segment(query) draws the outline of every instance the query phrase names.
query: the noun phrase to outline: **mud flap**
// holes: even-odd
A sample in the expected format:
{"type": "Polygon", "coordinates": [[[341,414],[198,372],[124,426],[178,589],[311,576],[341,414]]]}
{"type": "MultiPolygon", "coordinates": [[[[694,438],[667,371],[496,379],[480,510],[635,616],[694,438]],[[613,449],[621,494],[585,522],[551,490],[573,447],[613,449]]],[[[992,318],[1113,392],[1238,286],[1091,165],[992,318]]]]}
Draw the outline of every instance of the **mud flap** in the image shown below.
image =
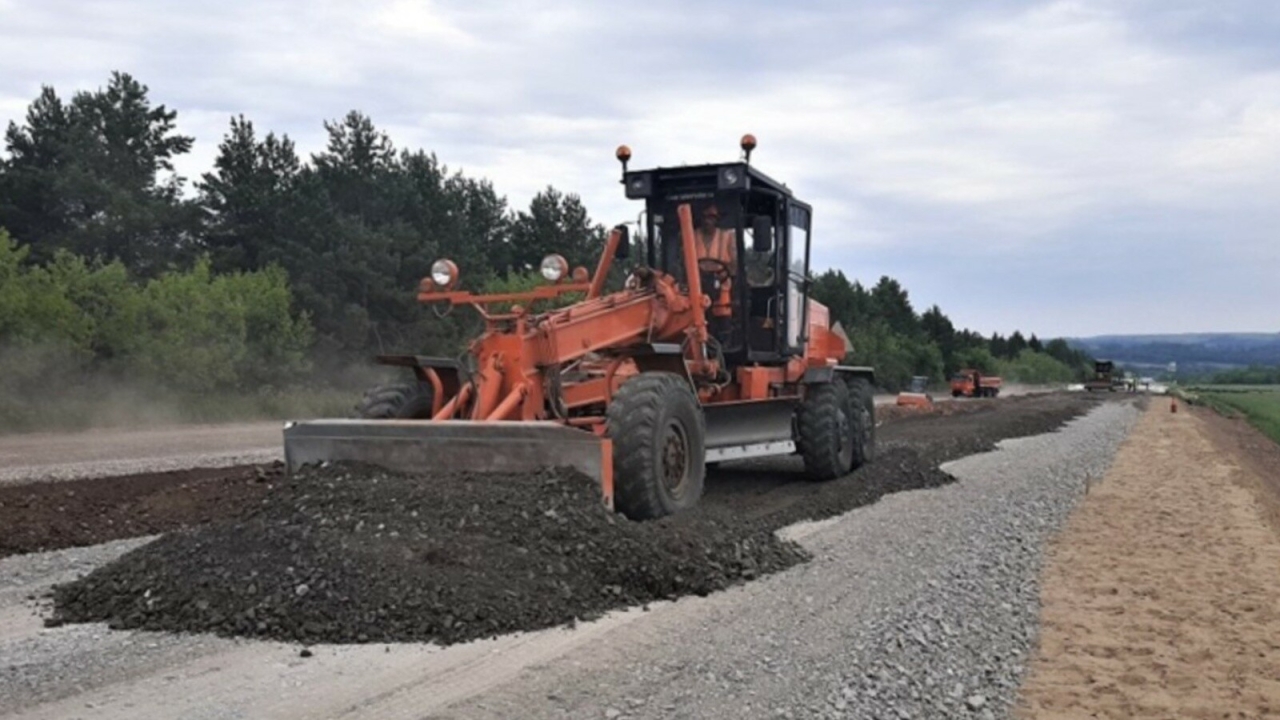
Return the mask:
{"type": "Polygon", "coordinates": [[[613,509],[612,443],[589,432],[550,422],[391,420],[356,420],[335,419],[286,423],[283,434],[286,463],[290,474],[311,463],[346,461],[368,463],[396,471],[413,472],[435,469],[458,471],[523,473],[551,467],[571,467],[599,481],[606,506],[613,509]]]}

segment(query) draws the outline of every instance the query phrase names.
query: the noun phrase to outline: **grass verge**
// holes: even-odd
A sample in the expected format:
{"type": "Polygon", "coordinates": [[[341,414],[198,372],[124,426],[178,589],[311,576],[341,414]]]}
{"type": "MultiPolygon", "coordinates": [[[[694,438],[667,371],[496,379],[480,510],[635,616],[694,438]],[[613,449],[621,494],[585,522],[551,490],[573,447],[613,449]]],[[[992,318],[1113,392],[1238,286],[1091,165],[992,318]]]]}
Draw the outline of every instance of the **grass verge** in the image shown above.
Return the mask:
{"type": "Polygon", "coordinates": [[[1280,444],[1280,386],[1252,386],[1247,388],[1231,389],[1220,387],[1194,389],[1196,401],[1208,406],[1220,413],[1229,416],[1242,415],[1254,426],[1280,444]]]}

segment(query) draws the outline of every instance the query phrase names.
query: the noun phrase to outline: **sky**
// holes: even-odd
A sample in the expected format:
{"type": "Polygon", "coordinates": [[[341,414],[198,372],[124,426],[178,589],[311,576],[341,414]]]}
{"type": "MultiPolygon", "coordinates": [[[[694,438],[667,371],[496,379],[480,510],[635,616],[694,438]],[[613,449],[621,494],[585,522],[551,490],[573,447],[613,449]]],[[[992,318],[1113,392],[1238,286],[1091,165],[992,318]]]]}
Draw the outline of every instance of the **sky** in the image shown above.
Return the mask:
{"type": "Polygon", "coordinates": [[[288,134],[305,155],[324,147],[324,121],[362,110],[401,147],[432,151],[451,168],[490,179],[515,208],[548,185],[581,195],[596,220],[607,225],[634,218],[640,207],[624,198],[613,148],[624,142],[634,150],[631,168],[736,160],[743,132],[760,139],[752,162],[814,205],[813,271],[835,268],[869,286],[886,273],[904,283],[918,311],[936,303],[962,328],[1052,336],[1209,331],[1280,331],[1280,5],[1269,0],[1192,2],[1182,0],[830,2],[740,0],[613,2],[384,0],[292,2],[237,0],[195,4],[148,0],[0,0],[0,122],[19,120],[44,84],[63,95],[103,86],[114,69],[130,73],[150,87],[152,100],[177,110],[179,131],[195,137],[195,149],[176,166],[189,179],[209,170],[232,115],[243,114],[260,130],[288,134]]]}

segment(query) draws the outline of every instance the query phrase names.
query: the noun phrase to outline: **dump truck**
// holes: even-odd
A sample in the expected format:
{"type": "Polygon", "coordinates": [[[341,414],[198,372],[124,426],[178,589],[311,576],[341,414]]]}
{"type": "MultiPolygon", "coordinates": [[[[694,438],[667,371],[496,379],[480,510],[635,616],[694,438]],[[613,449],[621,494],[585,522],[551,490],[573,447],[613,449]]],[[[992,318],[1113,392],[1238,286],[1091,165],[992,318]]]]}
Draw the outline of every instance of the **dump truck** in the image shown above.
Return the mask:
{"type": "Polygon", "coordinates": [[[594,269],[572,268],[561,255],[547,255],[538,268],[545,284],[521,293],[476,294],[460,288],[461,268],[447,257],[434,263],[418,287],[418,301],[436,306],[471,306],[483,320],[484,329],[460,359],[415,355],[383,355],[376,361],[404,369],[406,382],[371,389],[359,405],[359,418],[286,422],[284,444],[288,470],[327,460],[362,462],[405,471],[431,469],[519,472],[550,466],[573,467],[598,481],[605,504],[634,519],[655,518],[693,508],[702,495],[707,465],[725,461],[799,454],[807,477],[817,480],[840,478],[873,458],[875,450],[874,368],[840,364],[852,348],[826,307],[809,297],[813,208],[750,163],[756,138],[746,135],[738,162],[629,170],[630,148],[617,148],[625,196],[645,205],[637,221],[612,227],[594,269]],[[632,257],[623,288],[605,292],[613,266],[632,257]],[[558,308],[535,310],[540,301],[564,300],[574,300],[558,308]],[[708,251],[708,235],[719,238],[719,254],[708,251]]]}
{"type": "Polygon", "coordinates": [[[928,392],[929,376],[913,376],[907,390],[901,391],[896,397],[896,405],[906,407],[932,408],[933,404],[932,396],[928,392]]]}
{"type": "Polygon", "coordinates": [[[952,397],[998,397],[1003,380],[997,376],[985,375],[979,370],[971,368],[962,369],[952,376],[950,383],[952,397]]]}
{"type": "Polygon", "coordinates": [[[1116,391],[1116,379],[1114,375],[1114,362],[1107,360],[1095,360],[1093,377],[1086,381],[1084,384],[1086,390],[1091,392],[1097,390],[1116,391]]]}

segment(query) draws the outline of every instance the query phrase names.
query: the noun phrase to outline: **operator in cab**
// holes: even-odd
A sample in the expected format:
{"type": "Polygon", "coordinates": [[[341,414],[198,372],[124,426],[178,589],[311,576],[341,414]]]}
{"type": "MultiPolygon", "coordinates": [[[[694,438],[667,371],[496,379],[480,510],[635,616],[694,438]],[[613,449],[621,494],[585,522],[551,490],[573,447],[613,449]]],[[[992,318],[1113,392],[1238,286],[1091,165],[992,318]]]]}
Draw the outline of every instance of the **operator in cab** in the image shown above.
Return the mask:
{"type": "Polygon", "coordinates": [[[733,228],[719,228],[720,210],[713,201],[703,209],[696,233],[695,243],[699,261],[699,269],[703,277],[711,279],[712,285],[704,285],[704,291],[711,299],[710,317],[729,319],[733,313],[732,290],[733,279],[737,274],[736,232],[733,228]]]}

